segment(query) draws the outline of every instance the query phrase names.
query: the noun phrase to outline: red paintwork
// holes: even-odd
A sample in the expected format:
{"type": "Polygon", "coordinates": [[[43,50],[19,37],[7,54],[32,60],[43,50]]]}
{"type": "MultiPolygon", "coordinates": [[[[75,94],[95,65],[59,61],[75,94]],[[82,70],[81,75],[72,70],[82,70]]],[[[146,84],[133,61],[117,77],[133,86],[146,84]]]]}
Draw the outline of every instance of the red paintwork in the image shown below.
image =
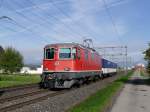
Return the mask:
{"type": "Polygon", "coordinates": [[[65,72],[63,71],[67,72],[63,69],[65,68],[69,68],[69,71],[68,72],[72,71],[79,72],[91,70],[92,71],[102,70],[101,60],[101,56],[96,52],[95,51],[95,56],[94,61],[91,57],[91,55],[92,49],[87,48],[76,44],[50,44],[52,45],[48,45],[44,48],[53,47],[57,49],[57,52],[55,52],[55,55],[53,60],[44,59],[43,62],[43,71],[60,72],[65,72]],[[62,47],[74,47],[78,49],[80,49],[81,53],[81,58],[79,59],[69,59],[61,60],[58,58],[59,48],[61,48],[62,47]],[[88,50],[88,60],[85,60],[85,50],[88,50]]]}

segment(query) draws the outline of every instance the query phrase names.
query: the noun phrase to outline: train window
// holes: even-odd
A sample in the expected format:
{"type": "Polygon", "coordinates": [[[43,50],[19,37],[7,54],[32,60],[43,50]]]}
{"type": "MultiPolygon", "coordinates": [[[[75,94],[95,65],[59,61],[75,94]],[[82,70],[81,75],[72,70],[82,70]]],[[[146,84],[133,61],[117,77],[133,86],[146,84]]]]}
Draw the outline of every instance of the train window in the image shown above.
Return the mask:
{"type": "Polygon", "coordinates": [[[80,59],[81,57],[81,52],[79,48],[77,51],[77,58],[80,59]]]}
{"type": "Polygon", "coordinates": [[[60,48],[59,55],[59,57],[60,59],[71,58],[71,48],[60,48]]]}
{"type": "Polygon", "coordinates": [[[45,59],[54,59],[54,48],[47,48],[45,51],[45,59]]]}
{"type": "Polygon", "coordinates": [[[92,60],[94,60],[94,53],[91,53],[92,60]]]}
{"type": "Polygon", "coordinates": [[[88,50],[85,50],[85,60],[88,60],[88,50]]]}
{"type": "Polygon", "coordinates": [[[72,58],[75,59],[76,59],[76,48],[72,48],[72,58]]]}

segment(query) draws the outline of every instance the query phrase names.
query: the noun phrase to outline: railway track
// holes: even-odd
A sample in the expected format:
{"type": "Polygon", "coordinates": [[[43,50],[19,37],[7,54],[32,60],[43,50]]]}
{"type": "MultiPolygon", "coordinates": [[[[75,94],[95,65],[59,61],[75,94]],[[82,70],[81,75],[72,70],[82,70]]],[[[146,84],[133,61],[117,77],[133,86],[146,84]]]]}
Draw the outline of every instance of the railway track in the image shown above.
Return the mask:
{"type": "Polygon", "coordinates": [[[50,93],[46,95],[36,98],[26,101],[24,101],[20,103],[15,104],[8,106],[0,108],[0,112],[5,112],[15,110],[15,109],[20,108],[26,105],[32,104],[38,102],[39,102],[48,98],[53,97],[58,95],[63,94],[67,91],[65,90],[60,91],[58,92],[59,91],[52,93],[50,93]]]}
{"type": "Polygon", "coordinates": [[[0,98],[0,104],[10,101],[15,100],[29,96],[31,96],[36,95],[41,93],[48,92],[50,90],[46,90],[40,89],[42,90],[39,90],[31,92],[18,95],[8,97],[0,98]]]}
{"type": "MultiPolygon", "coordinates": [[[[0,104],[2,104],[2,106],[0,106],[0,112],[5,112],[14,110],[22,107],[28,105],[35,103],[40,102],[47,99],[47,98],[51,98],[56,96],[58,95],[65,94],[65,92],[68,92],[73,90],[77,88],[72,88],[74,89],[69,90],[53,91],[49,91],[48,89],[42,90],[44,89],[40,89],[37,91],[32,92],[28,93],[25,93],[20,95],[16,95],[11,97],[3,98],[0,99],[0,104]],[[14,103],[12,103],[8,105],[6,104],[14,101],[14,100],[16,101],[17,100],[21,100],[16,102],[14,103]],[[24,98],[29,98],[26,100],[22,100],[24,98]],[[37,97],[32,97],[35,96],[37,97]]],[[[112,80],[112,81],[116,79],[115,77],[111,77],[107,78],[102,81],[103,83],[101,84],[104,84],[102,85],[107,84],[111,82],[110,80],[112,80]]],[[[84,88],[86,85],[81,86],[84,88]]],[[[17,90],[16,88],[15,90],[17,90]]]]}
{"type": "Polygon", "coordinates": [[[14,87],[0,88],[0,93],[5,92],[9,92],[21,90],[31,88],[39,87],[39,84],[28,84],[26,85],[18,86],[14,87]]]}

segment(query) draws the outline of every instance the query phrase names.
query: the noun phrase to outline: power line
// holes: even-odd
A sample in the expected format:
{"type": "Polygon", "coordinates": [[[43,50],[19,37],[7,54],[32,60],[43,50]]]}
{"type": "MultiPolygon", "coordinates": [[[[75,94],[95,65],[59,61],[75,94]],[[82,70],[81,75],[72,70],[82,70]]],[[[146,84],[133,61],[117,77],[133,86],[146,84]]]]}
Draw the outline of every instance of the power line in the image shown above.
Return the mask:
{"type": "MultiPolygon", "coordinates": [[[[3,19],[5,20],[6,19],[6,20],[10,20],[11,21],[12,19],[6,16],[2,16],[0,17],[0,20],[3,20],[3,19]]],[[[3,26],[3,27],[5,27],[6,29],[9,29],[10,31],[12,31],[12,32],[16,32],[16,30],[10,28],[10,27],[3,26]]],[[[2,26],[2,25],[1,25],[2,26]]]]}
{"type": "MultiPolygon", "coordinates": [[[[48,17],[53,18],[53,19],[58,21],[62,23],[63,27],[64,26],[73,33],[77,35],[81,38],[84,37],[78,32],[74,32],[74,31],[70,26],[66,24],[62,21],[59,20],[61,19],[59,19],[53,15],[52,15],[48,13],[46,13],[48,17]]],[[[30,0],[28,0],[31,4],[37,7],[38,9],[42,10],[44,9],[42,9],[35,3],[30,0]]]]}
{"type": "MultiPolygon", "coordinates": [[[[32,21],[33,20],[29,18],[25,16],[25,15],[18,11],[15,11],[17,14],[23,17],[29,21],[35,22],[34,23],[36,22],[34,21],[32,21]]],[[[64,23],[61,23],[67,28],[69,29],[67,30],[71,30],[71,32],[77,34],[79,36],[83,36],[78,32],[75,33],[74,30],[72,30],[72,28],[64,23]]],[[[34,4],[32,5],[37,7],[36,8],[42,9],[41,8],[30,0],[28,0],[32,3],[30,4],[34,4]]],[[[60,21],[57,17],[47,14],[50,15],[48,16],[54,18],[56,20],[60,21]]],[[[63,12],[62,13],[73,21],[74,20],[68,16],[68,15],[63,12]]],[[[37,17],[40,17],[40,18],[44,23],[46,20],[41,19],[42,18],[39,16],[37,17]]],[[[57,6],[56,5],[53,1],[50,3],[53,3],[53,5],[57,6]]],[[[76,23],[74,22],[73,22],[75,26],[76,24],[77,26],[77,21],[76,23]]],[[[37,23],[41,25],[39,26],[43,26],[43,24],[37,23]]],[[[18,4],[18,2],[17,2],[14,4],[18,4]]],[[[36,14],[32,13],[33,14],[36,16],[36,14]]],[[[62,10],[58,9],[59,10],[61,11],[62,10]]],[[[20,6],[19,4],[18,6],[20,6]]],[[[56,30],[55,32],[57,32],[56,30]]],[[[56,7],[56,8],[57,8],[58,7],[56,7]]],[[[47,21],[47,22],[48,22],[49,21],[47,21]]],[[[62,22],[63,21],[61,21],[61,22],[62,22]]],[[[79,23],[79,25],[80,25],[80,24],[79,23]]],[[[53,30],[53,29],[52,28],[52,30],[53,30]]],[[[92,35],[92,37],[93,37],[93,36],[92,35]]]]}
{"type": "MultiPolygon", "coordinates": [[[[36,33],[22,25],[17,22],[11,18],[7,16],[2,16],[0,19],[6,19],[10,21],[12,21],[13,24],[18,26],[23,29],[25,29],[25,30],[30,32],[31,33],[37,35],[36,33]]],[[[10,28],[7,28],[10,30],[16,32],[16,31],[10,28]]],[[[39,35],[38,36],[39,38],[39,35]]],[[[45,42],[46,42],[46,41],[45,40],[45,42]]]]}
{"type": "Polygon", "coordinates": [[[1,0],[0,7],[1,8],[3,4],[3,0],[1,0]]]}
{"type": "Polygon", "coordinates": [[[63,3],[62,0],[56,0],[54,1],[52,0],[49,2],[53,1],[54,4],[64,4],[70,2],[72,0],[65,0],[67,1],[63,0],[63,3]]]}
{"type": "MultiPolygon", "coordinates": [[[[37,37],[39,37],[39,36],[40,35],[31,30],[20,24],[11,18],[9,17],[5,17],[9,20],[12,21],[12,24],[16,25],[23,29],[25,29],[25,30],[30,32],[31,33],[38,36],[37,37]]],[[[46,40],[43,41],[48,42],[46,40]]],[[[13,30],[12,29],[12,31],[13,31],[13,30]]]]}
{"type": "Polygon", "coordinates": [[[124,62],[125,65],[124,66],[126,70],[127,73],[128,64],[127,59],[128,54],[128,50],[127,46],[105,46],[103,47],[96,47],[96,48],[100,53],[100,50],[104,50],[103,53],[100,54],[105,58],[108,57],[112,57],[121,56],[122,58],[122,56],[126,58],[124,60],[125,64],[124,62]],[[106,50],[109,50],[111,50],[112,51],[113,49],[113,53],[110,53],[111,52],[109,51],[109,53],[107,52],[106,54],[106,50]],[[117,52],[114,52],[115,49],[117,52]]]}
{"type": "Polygon", "coordinates": [[[9,27],[2,25],[0,25],[1,26],[8,30],[9,30],[13,32],[17,32],[17,31],[9,27]]]}
{"type": "Polygon", "coordinates": [[[105,0],[102,0],[104,4],[104,7],[108,15],[108,17],[109,17],[111,22],[114,29],[114,31],[115,31],[119,41],[121,42],[120,37],[120,35],[118,31],[114,20],[113,17],[110,12],[107,4],[105,0]]]}
{"type": "MultiPolygon", "coordinates": [[[[43,25],[45,24],[37,23],[30,18],[26,16],[22,13],[18,11],[15,11],[15,13],[16,13],[28,21],[29,21],[35,24],[40,26],[41,27],[45,26],[46,27],[48,26],[43,25]]],[[[45,19],[44,19],[40,16],[36,16],[38,15],[33,13],[32,14],[36,17],[38,17],[39,20],[39,17],[41,21],[45,23],[48,22],[46,23],[51,23],[45,19]]],[[[17,4],[19,7],[20,3],[19,5],[16,1],[15,4],[17,4]]],[[[12,8],[11,7],[11,9],[12,9],[12,8]]],[[[48,28],[46,28],[46,29],[47,29],[48,28]]]]}
{"type": "MultiPolygon", "coordinates": [[[[30,29],[29,29],[15,21],[12,22],[16,23],[14,24],[26,30],[35,35],[36,35],[37,35],[37,33],[33,31],[30,29]],[[36,33],[36,34],[35,34],[35,33],[36,33]]],[[[34,21],[23,14],[21,12],[15,11],[15,13],[16,13],[25,19],[29,21],[33,21],[31,22],[34,23],[36,22],[34,21]]],[[[9,8],[11,11],[14,10],[13,7],[12,8],[9,4],[9,8]]],[[[43,26],[45,25],[39,23],[35,25],[43,26]]],[[[44,39],[45,43],[46,42],[48,41],[44,39]]],[[[38,38],[40,34],[38,32],[38,36],[38,38]]],[[[44,22],[45,22],[45,20],[41,20],[44,22]]],[[[16,2],[15,4],[17,4],[16,2]]],[[[12,30],[11,29],[11,31],[12,31],[12,30]]],[[[56,33],[57,33],[57,32],[56,31],[56,33]]],[[[41,37],[42,37],[42,36],[41,35],[41,37]]]]}
{"type": "MultiPolygon", "coordinates": [[[[37,36],[37,31],[36,33],[32,30],[27,28],[24,26],[19,24],[18,22],[14,21],[15,24],[20,27],[32,33],[32,34],[36,34],[37,36]]],[[[25,19],[29,21],[33,21],[31,22],[34,23],[36,22],[34,21],[20,12],[15,11],[15,13],[16,13],[25,19]]],[[[9,4],[9,8],[11,11],[14,10],[13,7],[12,8],[9,4]]],[[[43,26],[45,25],[39,23],[35,25],[43,26]]],[[[38,33],[38,38],[39,36],[40,35],[42,35],[38,33]]],[[[45,43],[46,42],[48,41],[44,39],[45,43]]],[[[45,22],[45,20],[41,20],[44,22],[45,22]]],[[[16,2],[16,4],[17,4],[17,3],[16,2]]],[[[43,36],[41,36],[41,37],[42,37],[43,36]]]]}
{"type": "MultiPolygon", "coordinates": [[[[82,31],[83,29],[81,29],[82,25],[81,27],[81,24],[79,24],[71,18],[71,17],[58,7],[57,6],[54,2],[53,0],[48,0],[51,1],[52,5],[56,8],[57,8],[59,12],[63,14],[64,16],[68,18],[72,21],[73,25],[78,26],[78,29],[79,27],[82,31]]],[[[86,33],[87,33],[91,36],[93,37],[93,35],[90,35],[92,34],[86,31],[86,33]]],[[[84,30],[85,31],[85,28],[84,30]]]]}
{"type": "MultiPolygon", "coordinates": [[[[47,16],[51,18],[53,18],[53,20],[56,20],[62,23],[63,26],[68,30],[72,32],[72,34],[75,34],[79,36],[79,37],[83,37],[82,36],[80,33],[76,32],[71,28],[73,27],[69,27],[71,26],[66,24],[55,16],[48,13],[47,12],[47,16]]],[[[28,0],[31,4],[40,10],[44,10],[42,9],[35,3],[30,0],[28,0]]],[[[53,23],[52,22],[52,24],[53,24],[53,23]]]]}
{"type": "Polygon", "coordinates": [[[6,16],[1,16],[0,19],[3,19],[12,20],[12,19],[6,16]]]}
{"type": "MultiPolygon", "coordinates": [[[[0,25],[1,26],[8,30],[12,31],[13,32],[19,32],[9,27],[2,25],[0,25]]],[[[0,19],[5,19],[11,21],[12,21],[12,19],[6,16],[2,16],[1,18],[0,16],[0,19]]]]}
{"type": "MultiPolygon", "coordinates": [[[[33,21],[31,19],[27,17],[23,14],[21,12],[15,11],[18,15],[22,16],[26,19],[30,21],[33,21]]],[[[63,23],[62,23],[69,31],[70,29],[72,33],[76,34],[78,34],[74,32],[71,27],[63,23]]],[[[41,16],[39,16],[37,17],[40,17],[40,18],[43,22],[48,22],[46,23],[54,24],[49,22],[51,21],[47,21],[47,20],[42,18],[42,20],[41,18],[41,16]]],[[[37,6],[35,7],[41,10],[41,8],[39,7],[31,1],[29,1],[33,6],[37,6]]],[[[53,20],[61,21],[59,19],[52,15],[47,14],[50,16],[48,17],[53,17],[55,19],[53,20]]],[[[17,3],[19,2],[15,2],[15,5],[16,3],[19,7],[21,5],[17,3]]],[[[36,14],[33,13],[31,13],[35,15],[33,16],[37,16],[38,15],[36,14]]],[[[57,35],[57,31],[55,31],[56,33],[57,35]]],[[[44,25],[39,25],[42,26],[44,25]]],[[[35,22],[34,20],[33,22],[35,22]]],[[[52,30],[54,30],[53,28],[52,30]]]]}
{"type": "MultiPolygon", "coordinates": [[[[35,8],[36,7],[31,6],[27,6],[29,7],[18,9],[16,9],[17,12],[28,11],[29,11],[35,8]]],[[[57,0],[55,0],[55,2],[53,3],[58,4],[64,4],[69,1],[63,2],[57,2],[57,0]]],[[[48,4],[52,4],[48,2],[44,3],[43,3],[37,6],[43,6],[48,4]]],[[[18,3],[18,2],[13,1],[13,2],[18,3]]],[[[20,5],[19,4],[19,6],[20,6],[20,5]]]]}
{"type": "Polygon", "coordinates": [[[118,0],[116,1],[112,1],[111,4],[113,4],[111,5],[120,3],[127,0],[118,0]]]}

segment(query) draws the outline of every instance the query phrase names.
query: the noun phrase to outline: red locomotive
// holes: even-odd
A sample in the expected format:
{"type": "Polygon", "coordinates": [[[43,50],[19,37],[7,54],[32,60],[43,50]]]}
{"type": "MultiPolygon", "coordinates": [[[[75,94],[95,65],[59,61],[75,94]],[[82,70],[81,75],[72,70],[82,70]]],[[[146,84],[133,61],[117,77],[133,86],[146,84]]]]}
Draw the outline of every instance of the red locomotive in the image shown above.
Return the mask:
{"type": "Polygon", "coordinates": [[[41,85],[45,87],[54,88],[69,88],[73,86],[75,84],[80,84],[86,81],[96,77],[101,77],[102,71],[102,61],[101,57],[94,49],[86,47],[82,45],[74,43],[62,43],[58,44],[52,44],[45,46],[44,51],[43,70],[41,85]]]}

